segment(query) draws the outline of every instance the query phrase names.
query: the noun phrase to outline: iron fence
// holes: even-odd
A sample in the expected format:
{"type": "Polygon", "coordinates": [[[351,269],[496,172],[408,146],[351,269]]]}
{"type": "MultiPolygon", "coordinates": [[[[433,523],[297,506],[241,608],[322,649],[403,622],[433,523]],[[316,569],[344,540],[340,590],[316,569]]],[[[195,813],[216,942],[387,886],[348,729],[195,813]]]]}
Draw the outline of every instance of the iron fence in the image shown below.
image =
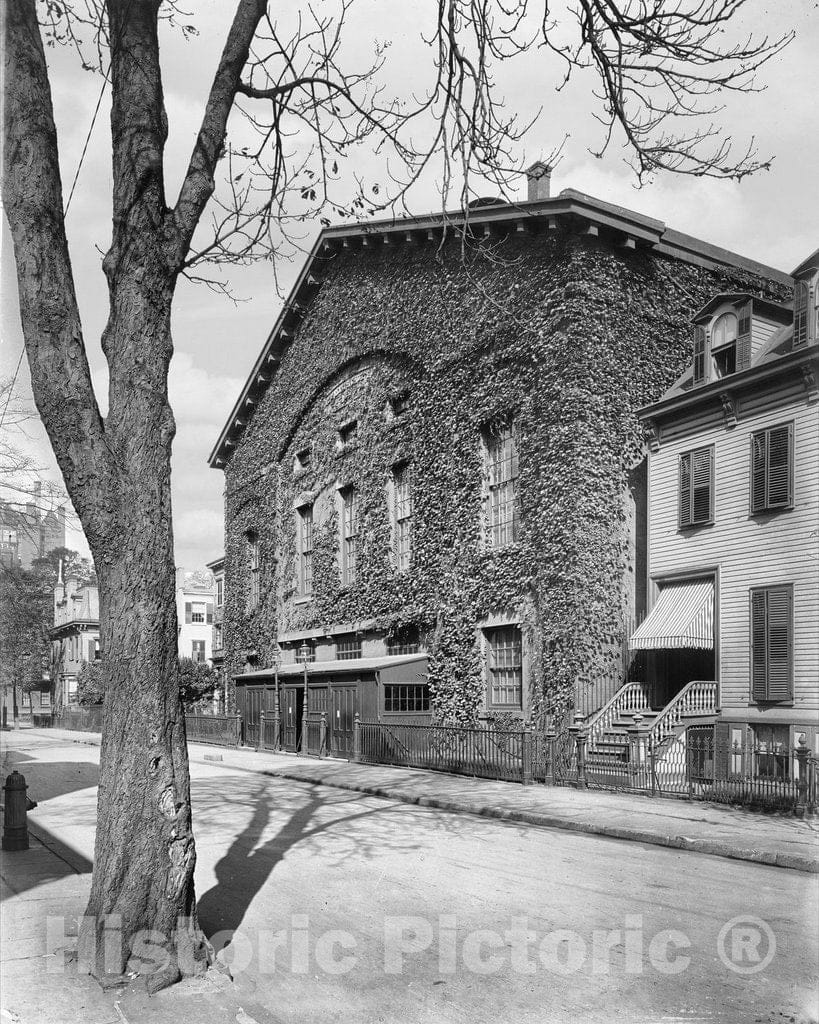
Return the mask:
{"type": "Polygon", "coordinates": [[[221,715],[213,714],[185,715],[187,741],[192,742],[198,742],[223,746],[239,746],[242,736],[242,721],[241,716],[234,714],[221,715]]]}
{"type": "Polygon", "coordinates": [[[532,777],[531,733],[524,729],[499,729],[492,726],[466,726],[371,722],[359,722],[359,735],[356,747],[360,761],[422,768],[486,778],[526,782],[532,777]]]}
{"type": "Polygon", "coordinates": [[[90,732],[102,732],[103,710],[102,705],[77,708],[65,708],[58,714],[52,717],[52,727],[75,731],[90,732]]]}

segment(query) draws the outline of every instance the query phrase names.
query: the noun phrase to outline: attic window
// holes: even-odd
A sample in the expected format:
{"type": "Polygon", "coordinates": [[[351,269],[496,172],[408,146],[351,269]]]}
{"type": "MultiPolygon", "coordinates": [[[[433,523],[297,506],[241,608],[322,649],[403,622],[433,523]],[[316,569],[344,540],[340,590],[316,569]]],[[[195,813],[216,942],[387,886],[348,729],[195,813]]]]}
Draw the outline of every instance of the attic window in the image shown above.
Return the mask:
{"type": "Polygon", "coordinates": [[[339,428],[338,435],[338,445],[341,450],[345,449],[353,445],[357,441],[358,424],[358,420],[352,420],[339,428]]]}
{"type": "Polygon", "coordinates": [[[714,322],[711,333],[711,350],[716,376],[721,378],[736,371],[736,346],[738,331],[738,319],[735,313],[724,313],[714,322]]]}

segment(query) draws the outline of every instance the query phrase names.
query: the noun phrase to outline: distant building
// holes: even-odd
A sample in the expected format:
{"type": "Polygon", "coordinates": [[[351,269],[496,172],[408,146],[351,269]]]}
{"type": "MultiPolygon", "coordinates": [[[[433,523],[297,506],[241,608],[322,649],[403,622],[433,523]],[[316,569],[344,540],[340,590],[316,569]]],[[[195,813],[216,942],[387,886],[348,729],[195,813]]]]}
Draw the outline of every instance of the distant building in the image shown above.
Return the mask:
{"type": "Polygon", "coordinates": [[[223,625],[224,599],[225,595],[224,590],[225,579],[224,566],[224,554],[207,564],[207,568],[213,573],[215,590],[215,598],[212,631],[212,663],[220,678],[220,684],[215,701],[217,706],[221,704],[225,691],[223,625]]]}
{"type": "Polygon", "coordinates": [[[70,573],[63,582],[62,571],[54,590],[54,624],[51,630],[52,648],[52,665],[57,677],[54,692],[58,695],[55,703],[66,705],[77,704],[78,677],[83,665],[100,659],[99,605],[99,592],[96,584],[82,583],[79,578],[70,573]]]}
{"type": "Polygon", "coordinates": [[[0,564],[30,569],[34,560],[43,557],[54,549],[65,546],[65,508],[43,512],[38,502],[42,490],[39,481],[35,486],[33,496],[34,500],[24,505],[11,504],[0,500],[0,564]]]}
{"type": "Polygon", "coordinates": [[[216,595],[216,585],[212,571],[186,571],[183,567],[176,570],[176,596],[178,623],[178,651],[179,657],[201,662],[212,662],[214,609],[216,595]]]}

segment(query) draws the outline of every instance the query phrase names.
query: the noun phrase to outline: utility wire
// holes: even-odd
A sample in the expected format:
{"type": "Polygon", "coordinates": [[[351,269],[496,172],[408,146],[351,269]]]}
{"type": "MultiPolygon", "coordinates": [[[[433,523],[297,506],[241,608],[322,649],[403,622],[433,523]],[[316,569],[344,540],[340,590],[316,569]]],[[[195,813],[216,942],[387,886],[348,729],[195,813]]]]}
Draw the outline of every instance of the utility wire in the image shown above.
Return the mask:
{"type": "Polygon", "coordinates": [[[0,429],[2,429],[12,393],[14,389],[21,365],[23,356],[25,349],[25,345],[23,345],[18,359],[17,364],[7,395],[2,415],[0,415],[0,429]]]}
{"type": "Polygon", "coordinates": [[[106,73],[98,98],[75,174],[67,202],[62,216],[66,217],[69,209],[88,147],[104,93],[106,87],[108,83],[110,72],[110,65],[106,73]]]}

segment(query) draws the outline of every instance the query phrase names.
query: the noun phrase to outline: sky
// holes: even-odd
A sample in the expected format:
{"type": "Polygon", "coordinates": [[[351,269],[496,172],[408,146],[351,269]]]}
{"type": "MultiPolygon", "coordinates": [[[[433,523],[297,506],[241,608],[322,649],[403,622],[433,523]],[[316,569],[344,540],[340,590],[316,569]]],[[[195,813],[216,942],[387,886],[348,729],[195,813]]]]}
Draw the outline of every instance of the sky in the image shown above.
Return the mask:
{"type": "MultiPolygon", "coordinates": [[[[550,153],[565,138],[561,157],[552,177],[552,195],[568,187],[663,220],[669,226],[788,272],[819,245],[819,194],[816,183],[819,164],[819,6],[812,0],[748,0],[740,30],[773,36],[793,28],[796,40],[763,70],[764,92],[727,98],[724,110],[715,117],[741,148],[753,136],[760,155],[775,157],[771,168],[739,183],[665,174],[639,189],[618,143],[600,160],[589,153],[602,140],[588,74],[578,76],[559,94],[560,67],[542,50],[497,71],[496,80],[508,107],[524,120],[541,111],[536,124],[513,151],[523,166],[550,153]]],[[[301,256],[280,260],[274,269],[269,262],[231,270],[229,280],[236,302],[183,280],[178,286],[172,324],[175,352],[170,369],[169,390],[177,425],[172,464],[176,564],[194,570],[223,553],[223,473],[207,466],[207,458],[277,315],[284,293],[300,271],[301,256]]],[[[106,407],[107,372],[99,341],[107,316],[107,290],[100,264],[111,235],[109,90],[104,90],[67,216],[67,231],[84,332],[96,391],[103,413],[106,407]]],[[[199,0],[188,7],[199,34],[188,41],[167,29],[162,35],[163,78],[170,131],[166,157],[166,191],[174,200],[196,133],[233,5],[221,0],[199,0]]],[[[372,0],[356,0],[348,54],[353,66],[361,66],[376,39],[390,39],[385,77],[392,92],[406,96],[423,89],[429,56],[419,36],[437,6],[432,0],[404,0],[400,6],[372,0]]],[[[81,70],[75,54],[59,48],[47,50],[65,194],[76,174],[101,90],[101,78],[81,70]]],[[[0,306],[0,377],[12,378],[22,349],[14,268],[8,229],[3,218],[0,306]]],[[[58,481],[60,475],[43,430],[34,420],[18,444],[44,468],[44,476],[58,481]]],[[[415,214],[441,208],[436,176],[430,173],[411,196],[410,209],[415,214]]],[[[15,402],[31,402],[30,382],[24,357],[15,383],[15,402]]],[[[374,182],[384,170],[365,154],[351,170],[374,182]]],[[[70,519],[68,545],[88,552],[77,521],[70,519]]],[[[309,247],[318,225],[305,227],[304,246],[309,247]]],[[[518,198],[525,198],[525,179],[521,176],[518,198]]]]}

